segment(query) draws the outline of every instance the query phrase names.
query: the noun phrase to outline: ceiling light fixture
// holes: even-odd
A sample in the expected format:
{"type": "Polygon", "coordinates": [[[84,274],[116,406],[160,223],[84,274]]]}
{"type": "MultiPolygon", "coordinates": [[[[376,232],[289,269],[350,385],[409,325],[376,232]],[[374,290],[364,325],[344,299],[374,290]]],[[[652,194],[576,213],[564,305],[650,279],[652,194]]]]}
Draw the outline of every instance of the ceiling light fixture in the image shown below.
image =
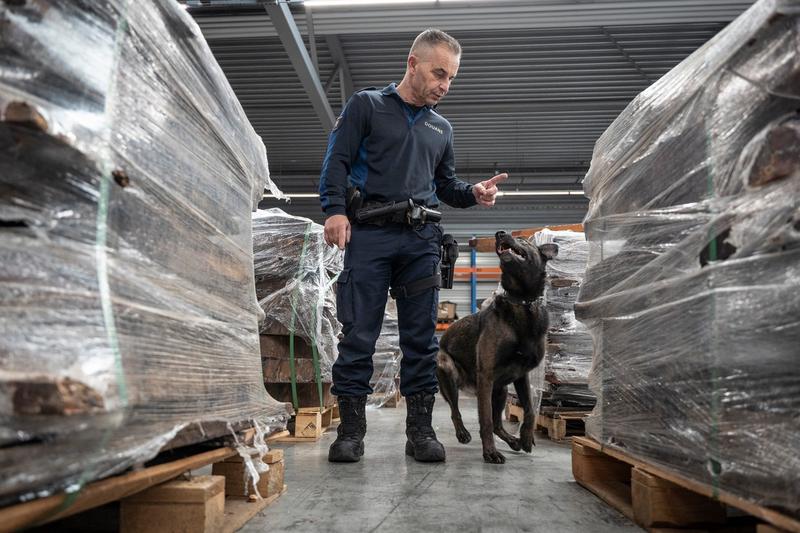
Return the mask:
{"type": "Polygon", "coordinates": [[[320,7],[358,6],[379,5],[390,5],[394,4],[398,5],[416,3],[435,3],[437,0],[305,0],[303,3],[304,6],[313,8],[320,7]]]}
{"type": "MultiPolygon", "coordinates": [[[[582,190],[539,190],[537,191],[499,191],[497,196],[585,196],[582,190]]],[[[319,198],[319,193],[286,193],[285,196],[289,198],[319,198]]],[[[275,198],[272,194],[264,194],[262,198],[275,198]]]]}
{"type": "MultiPolygon", "coordinates": [[[[284,193],[284,197],[291,198],[318,198],[320,194],[316,193],[284,193]]],[[[267,199],[265,198],[277,199],[276,197],[269,193],[265,193],[261,198],[267,199]]]]}
{"type": "Polygon", "coordinates": [[[497,196],[584,196],[583,190],[548,190],[526,191],[502,191],[498,191],[497,196]]]}

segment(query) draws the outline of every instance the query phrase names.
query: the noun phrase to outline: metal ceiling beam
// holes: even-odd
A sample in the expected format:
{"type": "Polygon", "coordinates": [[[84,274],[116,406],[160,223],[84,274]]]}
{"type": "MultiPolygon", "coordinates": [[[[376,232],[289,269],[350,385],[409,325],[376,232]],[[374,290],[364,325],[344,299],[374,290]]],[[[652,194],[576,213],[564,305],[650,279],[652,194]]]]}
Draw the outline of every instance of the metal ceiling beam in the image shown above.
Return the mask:
{"type": "Polygon", "coordinates": [[[601,27],[600,30],[619,51],[620,53],[625,59],[644,79],[647,83],[653,83],[655,80],[650,77],[626,51],[614,37],[605,27],[601,27]]]}
{"type": "Polygon", "coordinates": [[[322,84],[306,49],[302,38],[288,7],[285,3],[266,3],[265,7],[274,28],[277,32],[293,66],[296,71],[326,134],[332,129],[335,120],[335,116],[325,94],[322,84]]]}
{"type": "Polygon", "coordinates": [[[343,103],[353,94],[354,88],[349,66],[345,57],[342,45],[338,37],[334,35],[326,35],[326,41],[330,53],[334,63],[338,64],[339,70],[339,75],[341,90],[341,99],[343,103]]]}
{"type": "MultiPolygon", "coordinates": [[[[446,21],[445,30],[452,32],[526,29],[565,28],[629,25],[702,23],[730,21],[752,5],[752,0],[649,0],[577,2],[573,0],[553,0],[532,2],[528,1],[504,1],[477,3],[452,7],[442,3],[416,4],[412,10],[406,6],[400,7],[360,6],[356,8],[319,8],[315,10],[314,23],[316,35],[402,33],[415,34],[435,20],[446,21]]],[[[244,15],[224,16],[215,15],[196,17],[206,39],[275,36],[275,32],[261,15],[244,15]]],[[[298,11],[298,22],[301,32],[305,30],[305,16],[298,11]]]]}
{"type": "Polygon", "coordinates": [[[312,62],[315,68],[315,72],[319,73],[319,65],[314,28],[312,10],[309,6],[306,9],[306,18],[307,32],[312,62]]]}

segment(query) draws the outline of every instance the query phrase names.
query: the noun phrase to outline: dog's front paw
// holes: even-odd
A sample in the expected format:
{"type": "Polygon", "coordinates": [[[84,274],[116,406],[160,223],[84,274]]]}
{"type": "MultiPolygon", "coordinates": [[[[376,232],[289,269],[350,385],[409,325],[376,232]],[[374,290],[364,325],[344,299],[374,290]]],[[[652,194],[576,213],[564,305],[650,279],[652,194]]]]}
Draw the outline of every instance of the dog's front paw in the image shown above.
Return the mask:
{"type": "Polygon", "coordinates": [[[485,462],[495,464],[505,464],[505,457],[499,452],[495,449],[491,449],[489,450],[484,450],[483,455],[485,462]]]}
{"type": "Polygon", "coordinates": [[[459,442],[463,444],[468,444],[471,440],[471,436],[468,430],[462,427],[456,430],[456,435],[459,442]]]}

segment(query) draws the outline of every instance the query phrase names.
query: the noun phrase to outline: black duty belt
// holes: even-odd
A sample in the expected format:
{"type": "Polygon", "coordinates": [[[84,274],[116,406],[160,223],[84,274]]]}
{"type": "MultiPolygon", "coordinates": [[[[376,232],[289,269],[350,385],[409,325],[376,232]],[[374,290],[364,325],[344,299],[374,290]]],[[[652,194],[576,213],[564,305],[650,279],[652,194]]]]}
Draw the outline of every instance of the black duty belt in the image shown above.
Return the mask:
{"type": "Polygon", "coordinates": [[[376,203],[368,202],[355,212],[354,222],[359,223],[381,225],[389,223],[402,223],[414,227],[420,226],[427,223],[437,223],[441,221],[441,213],[437,211],[415,203],[410,199],[402,202],[376,203]]]}

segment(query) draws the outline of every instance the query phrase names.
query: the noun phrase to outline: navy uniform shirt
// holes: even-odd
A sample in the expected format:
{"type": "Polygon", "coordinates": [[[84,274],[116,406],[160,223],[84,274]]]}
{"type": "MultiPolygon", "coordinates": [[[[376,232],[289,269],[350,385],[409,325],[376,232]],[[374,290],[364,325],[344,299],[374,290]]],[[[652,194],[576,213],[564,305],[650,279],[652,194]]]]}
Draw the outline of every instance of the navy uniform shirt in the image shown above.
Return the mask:
{"type": "Polygon", "coordinates": [[[319,190],[322,208],[327,216],[345,214],[346,188],[353,185],[360,189],[365,200],[383,203],[410,199],[429,207],[437,207],[440,200],[454,207],[469,207],[477,204],[470,185],[455,176],[452,126],[446,119],[427,106],[415,109],[403,101],[393,83],[381,90],[367,89],[357,92],[348,100],[331,133],[321,173],[319,190]]]}

